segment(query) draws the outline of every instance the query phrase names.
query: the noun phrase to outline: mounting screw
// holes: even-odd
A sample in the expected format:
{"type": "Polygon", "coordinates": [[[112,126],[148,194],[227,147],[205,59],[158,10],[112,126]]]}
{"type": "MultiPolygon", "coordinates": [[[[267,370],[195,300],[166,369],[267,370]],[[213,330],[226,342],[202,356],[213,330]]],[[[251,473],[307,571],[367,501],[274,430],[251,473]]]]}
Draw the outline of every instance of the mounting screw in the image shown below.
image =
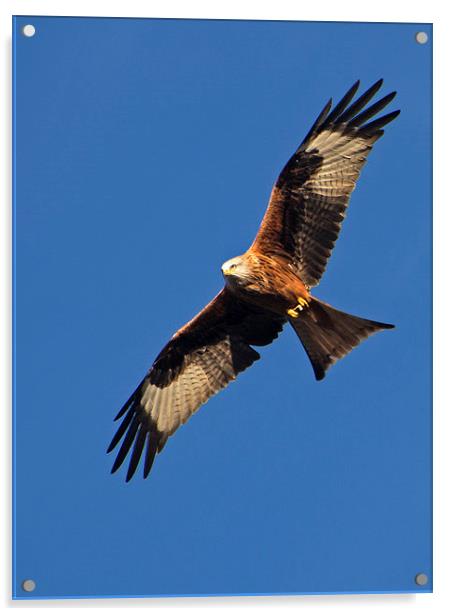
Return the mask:
{"type": "Polygon", "coordinates": [[[36,584],[34,580],[32,579],[27,579],[23,581],[22,585],[22,589],[27,592],[32,592],[35,590],[36,586],[36,584]]]}
{"type": "Polygon", "coordinates": [[[36,31],[35,27],[31,24],[26,24],[28,25],[24,25],[22,29],[22,33],[24,36],[29,38],[34,36],[36,32],[36,31]]]}
{"type": "Polygon", "coordinates": [[[415,577],[415,583],[420,586],[423,586],[427,584],[428,582],[428,576],[424,573],[418,573],[415,577]]]}
{"type": "Polygon", "coordinates": [[[423,44],[427,43],[428,39],[428,36],[426,32],[422,31],[416,33],[415,38],[416,42],[420,44],[423,44]]]}

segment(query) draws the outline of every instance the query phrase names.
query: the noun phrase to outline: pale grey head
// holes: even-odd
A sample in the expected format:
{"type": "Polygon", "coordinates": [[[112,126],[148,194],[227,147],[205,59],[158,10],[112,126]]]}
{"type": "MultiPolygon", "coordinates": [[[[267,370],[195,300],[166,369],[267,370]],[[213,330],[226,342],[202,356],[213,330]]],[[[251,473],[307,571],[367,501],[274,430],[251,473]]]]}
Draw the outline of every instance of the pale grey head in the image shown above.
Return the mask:
{"type": "Polygon", "coordinates": [[[243,287],[251,280],[251,273],[249,269],[249,265],[244,255],[240,255],[226,261],[222,266],[222,272],[227,286],[236,287],[243,287]]]}

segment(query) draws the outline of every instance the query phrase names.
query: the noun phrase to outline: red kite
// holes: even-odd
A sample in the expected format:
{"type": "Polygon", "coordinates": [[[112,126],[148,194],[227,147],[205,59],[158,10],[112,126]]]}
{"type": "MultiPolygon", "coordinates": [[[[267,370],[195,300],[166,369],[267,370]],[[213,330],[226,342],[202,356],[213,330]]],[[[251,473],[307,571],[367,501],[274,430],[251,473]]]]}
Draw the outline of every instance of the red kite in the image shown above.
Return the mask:
{"type": "Polygon", "coordinates": [[[112,451],[123,438],[112,472],[120,467],[128,453],[132,449],[126,480],[131,479],[145,449],[144,478],[149,474],[156,454],[162,450],[168,438],[202,405],[260,357],[253,347],[268,345],[278,336],[287,321],[293,327],[311,361],[316,379],[323,379],[327,369],[374,332],[394,326],[343,313],[311,295],[310,290],[319,283],[339,233],[353,189],[372,146],[383,134],[383,127],[397,117],[399,109],[368,122],[396,96],[394,91],[368,107],[367,104],[383,84],[380,80],[351,104],[359,85],[357,81],[331,111],[332,99],[327,103],[303,141],[283,169],[274,186],[264,218],[253,244],[244,254],[229,260],[222,267],[225,285],[218,295],[193,319],[176,332],[159,354],[145,377],[114,419],[124,418],[108,449],[112,451]]]}

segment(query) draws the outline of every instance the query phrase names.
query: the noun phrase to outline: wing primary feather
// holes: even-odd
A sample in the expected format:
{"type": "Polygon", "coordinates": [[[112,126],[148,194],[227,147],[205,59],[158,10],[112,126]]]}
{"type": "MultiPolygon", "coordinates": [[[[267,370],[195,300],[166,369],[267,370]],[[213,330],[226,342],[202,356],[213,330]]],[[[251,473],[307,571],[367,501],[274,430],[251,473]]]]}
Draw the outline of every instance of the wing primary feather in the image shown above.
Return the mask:
{"type": "Polygon", "coordinates": [[[127,472],[126,478],[126,482],[130,481],[135,472],[142,454],[145,441],[146,437],[147,430],[142,423],[139,428],[138,434],[136,438],[129,465],[127,472]]]}
{"type": "Polygon", "coordinates": [[[157,441],[156,434],[148,431],[147,436],[147,443],[143,475],[145,479],[148,476],[152,467],[156,455],[157,449],[157,441]]]}
{"type": "Polygon", "coordinates": [[[116,416],[115,415],[114,421],[116,421],[123,416],[128,409],[130,405],[134,400],[140,388],[141,388],[142,382],[140,384],[135,390],[126,402],[122,407],[116,416]]]}
{"type": "Polygon", "coordinates": [[[160,438],[157,445],[157,452],[160,453],[168,439],[168,435],[164,435],[160,437],[160,438]]]}
{"type": "Polygon", "coordinates": [[[359,126],[363,124],[375,115],[390,103],[396,95],[396,90],[387,95],[377,102],[372,105],[364,111],[355,117],[350,124],[353,126],[359,126]]]}
{"type": "Polygon", "coordinates": [[[325,125],[329,125],[333,123],[340,115],[346,108],[353,98],[358,89],[360,85],[360,80],[357,80],[351,87],[337,104],[326,119],[325,125]]]}
{"type": "Polygon", "coordinates": [[[367,103],[376,93],[380,88],[384,80],[380,79],[357,99],[344,113],[337,118],[336,123],[345,123],[352,119],[356,115],[362,110],[367,103]]]}
{"type": "Polygon", "coordinates": [[[393,120],[400,114],[400,110],[396,110],[389,113],[361,127],[358,131],[364,132],[368,134],[372,134],[372,133],[377,131],[393,120]]]}
{"type": "Polygon", "coordinates": [[[128,427],[135,413],[135,408],[132,406],[125,417],[123,421],[120,425],[113,438],[109,446],[108,445],[107,453],[110,453],[116,446],[121,439],[128,427]]]}
{"type": "Polygon", "coordinates": [[[332,99],[331,97],[320,113],[309,131],[303,141],[300,147],[308,142],[308,141],[319,127],[320,127],[327,117],[329,113],[330,109],[332,105],[332,99]]]}
{"type": "Polygon", "coordinates": [[[112,468],[111,473],[116,472],[123,462],[127,454],[134,439],[139,426],[140,420],[136,414],[129,428],[125,438],[122,444],[112,468]]]}

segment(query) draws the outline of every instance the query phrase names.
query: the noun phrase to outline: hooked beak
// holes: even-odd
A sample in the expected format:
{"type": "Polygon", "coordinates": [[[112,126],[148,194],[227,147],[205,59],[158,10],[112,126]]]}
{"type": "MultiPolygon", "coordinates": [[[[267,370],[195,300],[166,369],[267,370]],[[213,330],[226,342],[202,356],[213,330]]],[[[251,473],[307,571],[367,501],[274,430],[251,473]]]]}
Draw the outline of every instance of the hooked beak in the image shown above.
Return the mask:
{"type": "Polygon", "coordinates": [[[224,276],[227,276],[231,274],[232,272],[232,268],[222,268],[222,272],[224,276]]]}

